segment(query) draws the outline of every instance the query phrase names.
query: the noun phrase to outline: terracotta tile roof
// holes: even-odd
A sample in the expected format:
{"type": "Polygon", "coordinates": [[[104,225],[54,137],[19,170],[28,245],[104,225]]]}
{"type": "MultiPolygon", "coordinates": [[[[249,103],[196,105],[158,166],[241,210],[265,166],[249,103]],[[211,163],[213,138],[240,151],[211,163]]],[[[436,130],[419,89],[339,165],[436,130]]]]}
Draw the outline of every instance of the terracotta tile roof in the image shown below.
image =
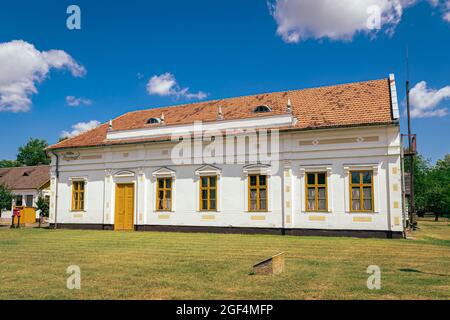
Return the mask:
{"type": "MultiPolygon", "coordinates": [[[[298,120],[297,124],[286,129],[308,129],[333,127],[392,123],[389,79],[382,79],[363,82],[299,90],[263,94],[195,103],[183,105],[142,110],[127,113],[113,120],[113,130],[122,130],[144,128],[148,126],[146,123],[148,119],[154,117],[159,118],[163,112],[166,125],[187,124],[197,121],[216,121],[218,109],[220,106],[225,120],[251,118],[269,115],[264,113],[258,114],[253,113],[254,108],[261,105],[268,105],[272,110],[271,115],[286,114],[288,97],[291,101],[293,114],[298,120]]],[[[73,138],[63,141],[48,148],[52,149],[116,144],[140,141],[159,140],[154,138],[134,140],[118,140],[110,141],[106,140],[108,124],[104,123],[98,127],[73,138]]]]}
{"type": "Polygon", "coordinates": [[[40,188],[46,183],[50,181],[50,166],[46,165],[39,166],[20,167],[8,168],[0,168],[0,184],[6,185],[9,189],[13,190],[36,189],[40,188]]]}

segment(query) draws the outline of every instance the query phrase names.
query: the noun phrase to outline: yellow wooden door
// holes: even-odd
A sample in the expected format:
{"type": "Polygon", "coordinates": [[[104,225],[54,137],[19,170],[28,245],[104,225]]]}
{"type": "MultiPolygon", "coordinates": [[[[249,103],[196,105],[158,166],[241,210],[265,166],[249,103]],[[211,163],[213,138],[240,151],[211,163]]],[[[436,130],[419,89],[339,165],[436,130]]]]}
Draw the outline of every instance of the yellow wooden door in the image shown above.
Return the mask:
{"type": "Polygon", "coordinates": [[[116,187],[115,213],[115,230],[133,230],[134,204],[134,184],[117,184],[116,187]]]}

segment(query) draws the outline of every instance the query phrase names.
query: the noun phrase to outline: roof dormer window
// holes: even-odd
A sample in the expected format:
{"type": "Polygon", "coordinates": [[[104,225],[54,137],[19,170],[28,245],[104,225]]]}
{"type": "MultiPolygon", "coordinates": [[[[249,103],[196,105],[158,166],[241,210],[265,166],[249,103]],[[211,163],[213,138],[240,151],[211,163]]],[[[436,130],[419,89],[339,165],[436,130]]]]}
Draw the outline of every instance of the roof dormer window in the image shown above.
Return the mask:
{"type": "Polygon", "coordinates": [[[148,118],[147,124],[157,124],[161,123],[161,119],[159,118],[150,118],[149,120],[148,118]]]}
{"type": "Polygon", "coordinates": [[[257,106],[254,110],[255,113],[264,113],[273,111],[271,109],[271,108],[265,105],[260,105],[262,106],[257,106]]]}

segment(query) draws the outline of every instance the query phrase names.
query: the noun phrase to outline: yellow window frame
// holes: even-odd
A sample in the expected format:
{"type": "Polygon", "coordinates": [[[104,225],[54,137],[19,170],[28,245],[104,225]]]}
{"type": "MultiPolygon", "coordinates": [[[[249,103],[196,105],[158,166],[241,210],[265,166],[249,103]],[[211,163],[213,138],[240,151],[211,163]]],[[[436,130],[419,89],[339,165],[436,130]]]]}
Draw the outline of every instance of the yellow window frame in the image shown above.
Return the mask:
{"type": "Polygon", "coordinates": [[[328,212],[328,189],[327,182],[328,178],[327,176],[327,172],[307,172],[305,176],[305,197],[306,201],[305,206],[305,211],[308,212],[328,212]],[[309,200],[308,189],[310,188],[314,188],[315,190],[315,210],[310,210],[308,207],[309,200]],[[319,188],[325,188],[325,209],[319,210],[319,194],[318,192],[319,188]],[[325,176],[325,184],[319,184],[318,182],[318,178],[319,174],[324,174],[325,176]],[[308,175],[314,175],[314,184],[308,184],[308,175]]]}
{"type": "Polygon", "coordinates": [[[368,213],[374,212],[374,170],[354,170],[349,172],[349,176],[350,208],[350,212],[370,212],[368,213]],[[371,187],[371,208],[373,208],[369,210],[361,209],[365,207],[364,206],[364,187],[371,187]],[[359,188],[360,202],[360,210],[353,210],[353,191],[352,193],[353,188],[359,188]],[[371,175],[371,183],[363,183],[363,174],[370,171],[371,175]],[[359,173],[359,183],[353,183],[352,180],[353,173],[359,173]]]}
{"type": "Polygon", "coordinates": [[[201,176],[200,179],[199,183],[200,187],[200,201],[199,205],[200,211],[217,211],[218,204],[217,181],[218,180],[217,176],[201,176]],[[211,190],[214,190],[216,193],[215,201],[216,203],[215,208],[212,208],[211,203],[211,190]],[[207,186],[203,186],[202,181],[203,179],[207,179],[207,186]],[[203,191],[207,191],[207,199],[203,198],[203,191]],[[203,201],[206,200],[207,204],[206,208],[203,207],[203,201]],[[211,178],[215,179],[214,185],[211,185],[211,178]]]}
{"type": "Polygon", "coordinates": [[[157,178],[156,203],[156,211],[171,211],[172,207],[172,200],[173,196],[172,192],[173,184],[173,179],[168,177],[165,177],[161,178],[157,178]],[[167,206],[167,197],[166,195],[167,191],[170,191],[170,199],[169,206],[167,206]],[[160,195],[161,190],[163,194],[163,198],[161,199],[159,195],[160,195]],[[163,182],[163,186],[161,189],[160,184],[161,179],[163,182]],[[159,208],[159,204],[161,200],[162,202],[162,208],[159,208]],[[170,181],[170,187],[167,187],[167,181],[170,181]]]}
{"type": "Polygon", "coordinates": [[[72,203],[71,210],[74,211],[84,211],[85,197],[85,181],[73,181],[72,184],[72,203]]]}
{"type": "Polygon", "coordinates": [[[248,175],[248,211],[253,212],[267,212],[268,210],[268,196],[269,198],[268,189],[268,177],[267,175],[255,174],[251,174],[253,175],[248,175]],[[260,194],[262,190],[266,190],[265,209],[261,209],[260,194]],[[252,191],[255,190],[256,192],[256,209],[252,209],[251,206],[251,191],[252,191]],[[260,179],[261,175],[265,177],[265,185],[261,185],[260,183],[260,179]],[[254,186],[251,185],[251,177],[256,177],[256,185],[254,186]]]}

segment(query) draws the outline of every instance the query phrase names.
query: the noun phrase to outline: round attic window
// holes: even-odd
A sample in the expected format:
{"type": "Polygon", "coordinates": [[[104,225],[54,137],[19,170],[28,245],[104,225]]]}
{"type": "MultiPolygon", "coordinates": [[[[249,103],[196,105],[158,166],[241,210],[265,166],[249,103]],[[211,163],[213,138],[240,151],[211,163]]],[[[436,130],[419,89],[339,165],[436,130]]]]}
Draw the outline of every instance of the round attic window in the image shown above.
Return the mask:
{"type": "Polygon", "coordinates": [[[254,110],[255,113],[261,113],[270,112],[272,111],[271,108],[265,105],[260,105],[262,106],[257,106],[254,110]]]}
{"type": "Polygon", "coordinates": [[[158,118],[151,118],[147,120],[147,124],[158,124],[162,121],[158,118]]]}

